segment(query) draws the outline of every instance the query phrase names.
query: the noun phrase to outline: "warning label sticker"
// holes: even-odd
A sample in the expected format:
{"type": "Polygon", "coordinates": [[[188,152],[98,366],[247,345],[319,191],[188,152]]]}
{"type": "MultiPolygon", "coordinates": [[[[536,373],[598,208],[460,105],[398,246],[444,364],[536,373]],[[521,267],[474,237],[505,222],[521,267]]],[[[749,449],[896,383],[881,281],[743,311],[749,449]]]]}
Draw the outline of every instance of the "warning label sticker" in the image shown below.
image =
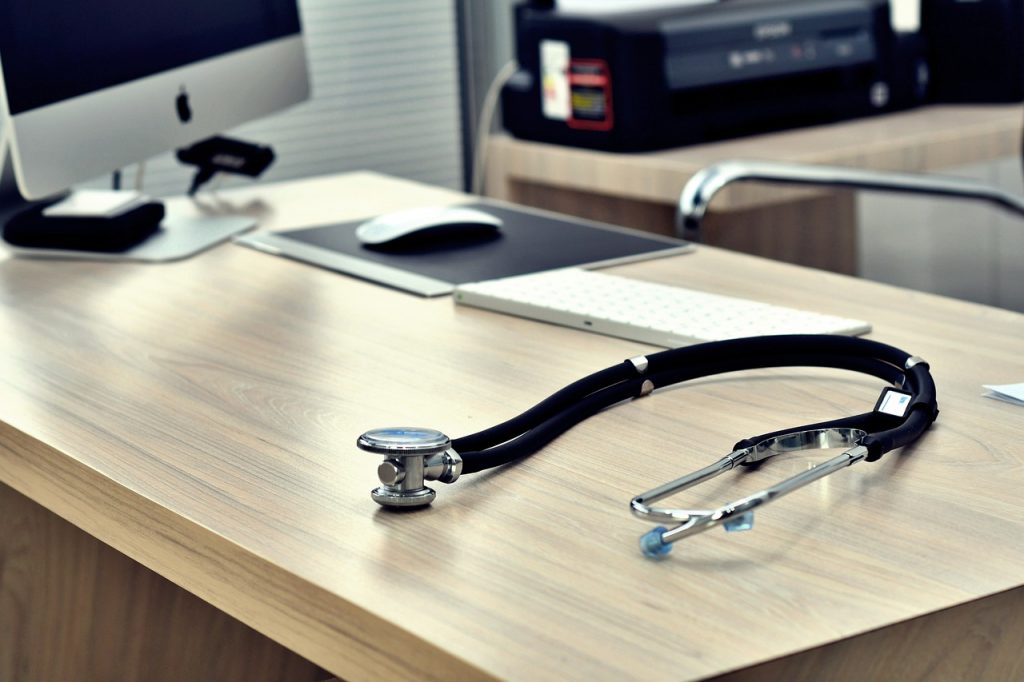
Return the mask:
{"type": "Polygon", "coordinates": [[[568,123],[571,127],[595,130],[610,130],[613,125],[611,79],[607,63],[602,60],[572,59],[569,65],[568,81],[571,94],[571,108],[568,123]]]}

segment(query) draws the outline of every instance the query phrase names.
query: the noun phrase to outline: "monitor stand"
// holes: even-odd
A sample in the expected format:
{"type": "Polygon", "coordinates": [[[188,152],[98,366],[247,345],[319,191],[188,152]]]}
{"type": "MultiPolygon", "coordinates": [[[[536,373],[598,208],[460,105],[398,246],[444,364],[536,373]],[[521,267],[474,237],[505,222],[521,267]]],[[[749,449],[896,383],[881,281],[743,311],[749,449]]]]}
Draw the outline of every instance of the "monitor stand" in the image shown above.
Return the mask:
{"type": "MultiPolygon", "coordinates": [[[[124,250],[114,252],[16,246],[11,244],[5,244],[8,251],[17,257],[142,262],[167,262],[187,258],[228,240],[235,235],[249,230],[257,224],[253,218],[238,216],[177,216],[169,212],[154,233],[137,244],[124,250]]],[[[6,224],[7,220],[19,212],[31,208],[36,202],[30,202],[23,199],[17,187],[5,125],[0,123],[0,224],[6,224]]]]}

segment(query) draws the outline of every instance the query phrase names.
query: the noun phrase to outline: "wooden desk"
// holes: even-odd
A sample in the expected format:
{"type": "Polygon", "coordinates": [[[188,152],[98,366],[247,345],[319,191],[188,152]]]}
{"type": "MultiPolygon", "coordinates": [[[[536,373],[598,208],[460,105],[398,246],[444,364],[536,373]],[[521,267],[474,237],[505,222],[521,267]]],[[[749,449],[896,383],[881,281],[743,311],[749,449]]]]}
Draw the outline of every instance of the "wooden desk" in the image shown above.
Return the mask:
{"type": "MultiPolygon", "coordinates": [[[[982,397],[981,383],[1024,381],[1024,316],[705,247],[690,255],[616,268],[631,276],[856,316],[874,323],[873,337],[921,355],[932,363],[943,414],[915,447],[847,470],[786,498],[759,515],[755,532],[729,535],[712,532],[683,542],[666,562],[643,560],[636,539],[647,529],[626,510],[631,495],[711,461],[744,435],[864,410],[878,397],[879,381],[827,371],[779,370],[707,380],[618,407],[587,421],[520,465],[439,486],[434,507],[417,513],[389,514],[370,501],[377,461],[353,446],[360,431],[387,424],[422,424],[460,435],[502,420],[585,374],[651,349],[637,344],[420,298],[227,244],[192,260],[162,266],[9,260],[0,263],[0,679],[315,679],[333,674],[343,679],[678,680],[726,675],[730,679],[907,679],[1020,679],[1024,672],[1024,422],[1021,409],[982,397]]],[[[369,174],[352,174],[223,194],[222,206],[259,213],[269,230],[460,198],[459,194],[369,174]]],[[[710,503],[799,471],[821,457],[800,456],[709,485],[697,498],[710,503]]]]}
{"type": "MultiPolygon", "coordinates": [[[[679,194],[688,179],[701,168],[726,159],[759,159],[911,172],[925,172],[982,162],[1020,153],[1023,112],[1019,105],[936,106],[869,118],[643,154],[617,154],[518,140],[503,134],[491,137],[488,148],[486,193],[511,201],[672,235],[679,194]]],[[[797,189],[753,183],[738,183],[717,195],[703,224],[707,244],[849,274],[857,273],[857,221],[853,192],[797,189]]]]}

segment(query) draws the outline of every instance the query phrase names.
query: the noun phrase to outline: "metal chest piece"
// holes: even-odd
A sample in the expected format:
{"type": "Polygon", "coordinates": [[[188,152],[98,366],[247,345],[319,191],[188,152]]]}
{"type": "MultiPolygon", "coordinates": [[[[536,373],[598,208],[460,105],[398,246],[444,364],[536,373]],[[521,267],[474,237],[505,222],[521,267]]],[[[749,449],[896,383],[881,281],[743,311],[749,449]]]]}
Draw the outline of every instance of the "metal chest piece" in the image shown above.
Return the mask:
{"type": "Polygon", "coordinates": [[[378,466],[378,477],[382,485],[370,491],[372,499],[382,506],[391,507],[411,508],[429,505],[437,495],[434,490],[424,485],[425,480],[438,480],[445,483],[454,482],[461,474],[463,463],[461,458],[451,447],[451,440],[438,430],[413,427],[392,427],[371,430],[361,435],[357,440],[357,445],[360,449],[385,457],[384,461],[378,466]]]}

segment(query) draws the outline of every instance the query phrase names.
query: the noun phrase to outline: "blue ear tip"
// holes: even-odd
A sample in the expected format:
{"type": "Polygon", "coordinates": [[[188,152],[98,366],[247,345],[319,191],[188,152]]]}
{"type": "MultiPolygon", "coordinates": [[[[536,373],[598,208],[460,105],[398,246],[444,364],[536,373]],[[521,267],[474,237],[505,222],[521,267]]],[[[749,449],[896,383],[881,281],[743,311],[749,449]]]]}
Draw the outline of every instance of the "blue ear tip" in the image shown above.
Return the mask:
{"type": "Polygon", "coordinates": [[[672,548],[672,545],[663,541],[663,533],[667,530],[665,527],[659,526],[644,534],[640,539],[640,547],[641,551],[646,557],[654,559],[662,558],[669,554],[672,548]]]}
{"type": "Polygon", "coordinates": [[[722,524],[726,532],[739,532],[751,530],[754,523],[754,516],[753,512],[748,511],[730,519],[722,524]]]}

